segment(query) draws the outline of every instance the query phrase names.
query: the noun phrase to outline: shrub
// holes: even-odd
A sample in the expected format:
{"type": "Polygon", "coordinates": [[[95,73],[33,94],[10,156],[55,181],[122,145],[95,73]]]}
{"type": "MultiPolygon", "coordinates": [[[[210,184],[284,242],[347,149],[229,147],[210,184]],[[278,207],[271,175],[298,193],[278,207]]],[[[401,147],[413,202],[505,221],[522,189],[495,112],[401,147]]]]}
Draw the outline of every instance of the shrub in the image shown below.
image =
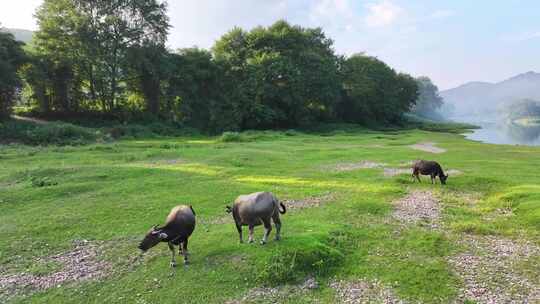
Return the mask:
{"type": "Polygon", "coordinates": [[[58,185],[58,183],[54,181],[52,181],[47,177],[32,177],[31,180],[32,186],[35,187],[46,187],[51,186],[58,185]]]}
{"type": "Polygon", "coordinates": [[[30,122],[23,122],[11,120],[0,125],[0,138],[9,141],[20,142],[32,145],[48,145],[52,144],[61,145],[80,145],[92,141],[96,141],[98,136],[94,130],[77,126],[67,123],[61,123],[53,122],[45,124],[37,124],[30,122]]]}
{"type": "Polygon", "coordinates": [[[344,256],[342,252],[326,243],[312,240],[305,242],[300,241],[295,248],[279,249],[273,252],[270,256],[264,263],[258,275],[258,281],[264,284],[271,285],[276,285],[283,284],[288,282],[293,283],[300,280],[309,274],[325,275],[329,273],[334,267],[339,266],[344,259],[344,256]]]}
{"type": "Polygon", "coordinates": [[[147,137],[151,137],[154,135],[149,129],[144,126],[136,124],[128,124],[126,125],[118,125],[111,128],[106,128],[104,133],[109,133],[112,138],[117,139],[123,137],[131,137],[136,138],[147,137]]]}
{"type": "Polygon", "coordinates": [[[225,132],[221,135],[220,140],[222,142],[240,142],[244,141],[244,139],[242,135],[240,133],[236,132],[225,132]]]}
{"type": "Polygon", "coordinates": [[[293,129],[288,129],[290,130],[287,130],[283,133],[287,136],[296,136],[301,134],[297,131],[293,129]]]}

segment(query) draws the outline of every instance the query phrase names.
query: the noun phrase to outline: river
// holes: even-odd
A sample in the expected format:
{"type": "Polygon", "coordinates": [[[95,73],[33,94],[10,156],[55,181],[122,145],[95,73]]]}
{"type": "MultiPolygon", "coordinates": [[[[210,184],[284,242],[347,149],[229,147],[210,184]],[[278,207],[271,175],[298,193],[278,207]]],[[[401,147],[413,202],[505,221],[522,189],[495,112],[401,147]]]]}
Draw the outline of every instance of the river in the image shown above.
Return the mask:
{"type": "Polygon", "coordinates": [[[470,117],[456,117],[452,120],[470,123],[478,126],[481,128],[472,130],[472,132],[464,134],[468,139],[482,142],[496,144],[524,145],[533,146],[540,146],[540,124],[525,124],[517,122],[513,122],[502,120],[492,119],[480,120],[476,120],[470,117]]]}

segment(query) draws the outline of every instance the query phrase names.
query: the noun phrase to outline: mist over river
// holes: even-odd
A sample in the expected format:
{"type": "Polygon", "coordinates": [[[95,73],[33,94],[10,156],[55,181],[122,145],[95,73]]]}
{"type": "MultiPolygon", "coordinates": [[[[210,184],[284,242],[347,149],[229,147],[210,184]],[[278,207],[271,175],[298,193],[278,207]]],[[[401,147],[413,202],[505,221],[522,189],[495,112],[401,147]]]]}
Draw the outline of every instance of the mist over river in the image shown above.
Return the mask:
{"type": "Polygon", "coordinates": [[[478,141],[486,143],[499,144],[540,146],[540,123],[536,122],[530,122],[526,120],[511,120],[500,118],[495,116],[485,117],[479,120],[478,116],[457,116],[452,118],[453,121],[470,123],[480,127],[481,128],[472,130],[472,132],[464,134],[467,139],[478,141]]]}

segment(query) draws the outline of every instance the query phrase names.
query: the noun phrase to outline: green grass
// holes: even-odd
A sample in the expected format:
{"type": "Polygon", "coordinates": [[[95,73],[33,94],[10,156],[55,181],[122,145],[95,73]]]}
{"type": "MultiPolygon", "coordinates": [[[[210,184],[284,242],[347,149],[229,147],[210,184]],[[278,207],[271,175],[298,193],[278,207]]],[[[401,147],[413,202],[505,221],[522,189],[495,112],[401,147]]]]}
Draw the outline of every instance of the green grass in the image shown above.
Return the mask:
{"type": "MultiPolygon", "coordinates": [[[[69,249],[75,239],[105,242],[104,258],[114,264],[114,271],[103,280],[63,285],[13,301],[29,303],[220,303],[243,296],[250,288],[264,285],[277,286],[297,283],[309,274],[316,275],[322,287],[306,296],[292,295],[286,303],[307,303],[314,299],[332,304],[333,294],[326,284],[335,277],[344,279],[365,278],[379,279],[394,289],[399,296],[408,300],[429,303],[450,302],[456,297],[460,282],[446,262],[448,256],[460,250],[453,241],[464,233],[503,235],[510,238],[527,237],[539,244],[540,218],[540,178],[535,168],[540,167],[540,149],[533,147],[501,146],[466,141],[459,134],[410,130],[372,131],[352,128],[343,131],[332,130],[304,133],[293,130],[281,132],[247,132],[219,137],[188,137],[137,139],[82,146],[42,147],[12,145],[0,146],[0,268],[11,272],[26,271],[38,274],[53,272],[58,265],[35,265],[33,259],[52,255],[69,249]],[[263,190],[272,191],[280,198],[299,198],[333,192],[336,199],[322,206],[288,213],[283,216],[283,240],[265,245],[238,244],[236,230],[232,224],[204,224],[200,221],[225,216],[224,207],[238,195],[263,190]],[[137,254],[137,243],[152,225],[162,223],[170,208],[180,203],[193,205],[200,222],[190,240],[191,266],[170,272],[168,246],[158,245],[138,266],[129,263],[137,254]],[[435,189],[444,198],[444,231],[432,231],[420,228],[402,229],[387,218],[391,210],[391,201],[405,194],[408,188],[435,189]],[[341,162],[375,161],[395,166],[419,158],[438,160],[444,167],[461,170],[463,175],[449,177],[447,187],[425,183],[415,185],[407,175],[390,178],[382,176],[382,169],[367,169],[336,173],[325,168],[341,162]],[[449,152],[436,155],[410,149],[407,145],[431,140],[449,152]],[[514,211],[511,217],[495,216],[503,208],[514,211]],[[467,202],[467,194],[475,194],[481,201],[473,204],[467,202]]],[[[263,235],[259,226],[256,231],[257,240],[263,235]]]]}

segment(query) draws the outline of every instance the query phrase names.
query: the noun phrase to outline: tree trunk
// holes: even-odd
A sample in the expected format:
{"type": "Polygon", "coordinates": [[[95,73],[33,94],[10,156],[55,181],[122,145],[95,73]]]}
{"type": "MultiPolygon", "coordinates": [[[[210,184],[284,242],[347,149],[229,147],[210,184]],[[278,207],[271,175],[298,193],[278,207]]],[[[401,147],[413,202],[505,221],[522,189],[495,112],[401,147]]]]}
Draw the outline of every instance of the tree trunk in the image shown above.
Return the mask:
{"type": "Polygon", "coordinates": [[[40,111],[45,114],[48,114],[50,111],[50,102],[43,86],[38,86],[40,87],[35,89],[36,98],[40,106],[40,111]]]}

